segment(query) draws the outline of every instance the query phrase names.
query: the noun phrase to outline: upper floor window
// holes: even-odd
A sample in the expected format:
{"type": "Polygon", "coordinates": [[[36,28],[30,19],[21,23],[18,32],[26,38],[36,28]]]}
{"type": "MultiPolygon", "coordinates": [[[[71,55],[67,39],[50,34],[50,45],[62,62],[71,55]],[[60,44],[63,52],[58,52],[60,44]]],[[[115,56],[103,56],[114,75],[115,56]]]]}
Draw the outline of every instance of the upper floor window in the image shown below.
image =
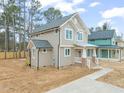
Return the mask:
{"type": "Polygon", "coordinates": [[[72,40],[73,38],[73,30],[71,29],[65,29],[65,39],[68,40],[72,40]]]}
{"type": "Polygon", "coordinates": [[[83,33],[81,32],[77,32],[77,40],[83,40],[83,33]]]}

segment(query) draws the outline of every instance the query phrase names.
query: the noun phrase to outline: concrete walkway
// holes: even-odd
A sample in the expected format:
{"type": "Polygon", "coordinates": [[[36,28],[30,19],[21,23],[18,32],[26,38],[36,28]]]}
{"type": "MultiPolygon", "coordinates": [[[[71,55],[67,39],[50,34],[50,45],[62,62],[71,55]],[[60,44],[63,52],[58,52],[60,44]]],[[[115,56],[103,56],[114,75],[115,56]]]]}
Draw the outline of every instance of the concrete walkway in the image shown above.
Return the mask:
{"type": "Polygon", "coordinates": [[[124,89],[114,86],[110,84],[108,84],[94,80],[112,71],[113,70],[109,68],[105,68],[99,71],[94,73],[87,76],[71,82],[62,86],[47,92],[48,93],[124,93],[124,89]]]}

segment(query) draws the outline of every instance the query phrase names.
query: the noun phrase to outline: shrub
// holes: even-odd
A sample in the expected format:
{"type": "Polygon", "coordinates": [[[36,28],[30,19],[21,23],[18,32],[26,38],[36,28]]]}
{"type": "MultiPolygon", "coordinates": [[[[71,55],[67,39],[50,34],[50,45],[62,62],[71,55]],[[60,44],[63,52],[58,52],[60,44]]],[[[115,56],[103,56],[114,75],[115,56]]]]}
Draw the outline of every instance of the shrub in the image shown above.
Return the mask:
{"type": "Polygon", "coordinates": [[[28,66],[30,66],[30,63],[28,59],[25,60],[25,65],[28,66]]]}

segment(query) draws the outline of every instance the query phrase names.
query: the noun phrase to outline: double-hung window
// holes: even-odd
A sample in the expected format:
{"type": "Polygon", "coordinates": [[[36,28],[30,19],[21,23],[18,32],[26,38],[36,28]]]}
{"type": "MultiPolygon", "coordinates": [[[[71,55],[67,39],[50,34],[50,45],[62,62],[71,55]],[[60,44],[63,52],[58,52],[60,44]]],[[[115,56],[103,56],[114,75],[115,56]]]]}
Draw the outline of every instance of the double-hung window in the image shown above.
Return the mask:
{"type": "Polygon", "coordinates": [[[64,56],[67,57],[71,56],[71,49],[69,48],[65,48],[64,51],[64,56]]]}
{"type": "Polygon", "coordinates": [[[83,33],[81,32],[77,32],[77,40],[83,40],[83,33]]]}
{"type": "Polygon", "coordinates": [[[65,39],[68,40],[72,40],[73,38],[73,33],[72,29],[67,29],[66,27],[65,32],[65,39]]]}

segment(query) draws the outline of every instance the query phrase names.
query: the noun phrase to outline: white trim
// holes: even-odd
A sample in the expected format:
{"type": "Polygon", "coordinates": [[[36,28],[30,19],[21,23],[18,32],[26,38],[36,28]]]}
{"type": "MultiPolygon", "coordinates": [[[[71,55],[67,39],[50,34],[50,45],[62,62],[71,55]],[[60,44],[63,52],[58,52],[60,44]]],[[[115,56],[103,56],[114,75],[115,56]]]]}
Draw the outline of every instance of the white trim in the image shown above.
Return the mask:
{"type": "Polygon", "coordinates": [[[74,47],[74,45],[60,45],[60,47],[74,47]]]}
{"type": "Polygon", "coordinates": [[[71,55],[71,48],[65,48],[64,49],[64,57],[70,57],[71,55]],[[65,55],[65,51],[68,49],[70,50],[70,51],[69,55],[65,55]]]}
{"type": "Polygon", "coordinates": [[[60,26],[60,28],[63,26],[68,22],[75,16],[79,13],[75,13],[73,16],[60,26]]]}
{"type": "Polygon", "coordinates": [[[72,42],[73,38],[73,29],[69,28],[65,28],[64,30],[65,34],[64,32],[65,40],[71,40],[72,42]],[[66,31],[68,30],[72,32],[72,39],[67,39],[66,36],[66,31]]]}
{"type": "Polygon", "coordinates": [[[43,54],[44,53],[47,53],[48,50],[45,48],[41,50],[43,54]],[[43,51],[44,49],[45,51],[46,52],[43,51]]]}

